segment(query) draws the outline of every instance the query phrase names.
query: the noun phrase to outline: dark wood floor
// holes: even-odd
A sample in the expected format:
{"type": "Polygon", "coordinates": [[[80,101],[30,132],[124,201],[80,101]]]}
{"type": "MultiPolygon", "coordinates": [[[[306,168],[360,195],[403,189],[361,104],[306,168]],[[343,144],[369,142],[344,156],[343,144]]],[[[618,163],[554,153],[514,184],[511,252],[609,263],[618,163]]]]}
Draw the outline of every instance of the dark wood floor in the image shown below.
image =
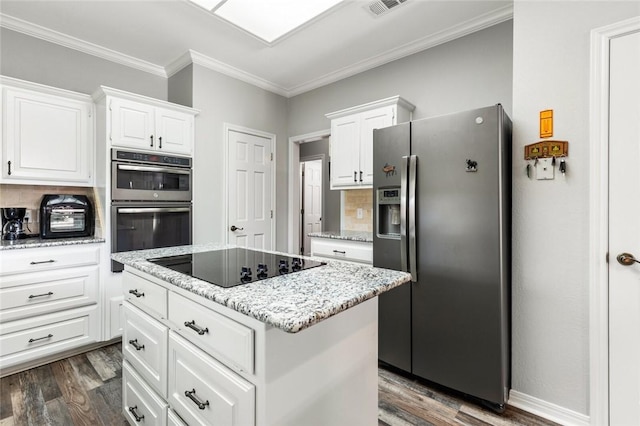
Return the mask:
{"type": "MultiPolygon", "coordinates": [[[[122,362],[121,344],[115,344],[0,379],[0,426],[41,426],[46,425],[107,426],[127,424],[121,414],[122,362]]],[[[555,424],[509,406],[503,415],[498,415],[452,394],[380,367],[379,372],[379,426],[468,425],[511,425],[546,426],[555,424]]]]}

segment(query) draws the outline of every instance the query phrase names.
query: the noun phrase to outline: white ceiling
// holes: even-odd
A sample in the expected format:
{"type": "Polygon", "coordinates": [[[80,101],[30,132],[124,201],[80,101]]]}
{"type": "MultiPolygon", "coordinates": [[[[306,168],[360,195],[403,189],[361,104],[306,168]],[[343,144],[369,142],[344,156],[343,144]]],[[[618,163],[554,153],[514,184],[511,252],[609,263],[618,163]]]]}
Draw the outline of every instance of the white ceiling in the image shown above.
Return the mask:
{"type": "Polygon", "coordinates": [[[318,19],[271,45],[265,43],[186,0],[53,0],[43,1],[21,0],[0,0],[0,26],[18,31],[163,76],[169,76],[192,61],[285,96],[293,96],[512,18],[513,1],[410,0],[386,14],[376,17],[364,8],[372,1],[346,0],[318,19]]]}

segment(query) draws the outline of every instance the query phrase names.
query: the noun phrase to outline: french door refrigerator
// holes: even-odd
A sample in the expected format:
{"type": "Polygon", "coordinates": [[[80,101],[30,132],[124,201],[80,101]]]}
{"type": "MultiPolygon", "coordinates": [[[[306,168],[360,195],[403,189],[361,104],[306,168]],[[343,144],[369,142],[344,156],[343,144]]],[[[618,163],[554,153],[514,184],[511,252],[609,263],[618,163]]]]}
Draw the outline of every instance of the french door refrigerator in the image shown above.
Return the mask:
{"type": "Polygon", "coordinates": [[[374,233],[373,256],[374,266],[407,271],[412,274],[412,282],[379,296],[379,360],[433,382],[477,398],[498,412],[504,409],[510,386],[510,308],[511,120],[499,105],[453,114],[418,120],[374,131],[374,233]]]}

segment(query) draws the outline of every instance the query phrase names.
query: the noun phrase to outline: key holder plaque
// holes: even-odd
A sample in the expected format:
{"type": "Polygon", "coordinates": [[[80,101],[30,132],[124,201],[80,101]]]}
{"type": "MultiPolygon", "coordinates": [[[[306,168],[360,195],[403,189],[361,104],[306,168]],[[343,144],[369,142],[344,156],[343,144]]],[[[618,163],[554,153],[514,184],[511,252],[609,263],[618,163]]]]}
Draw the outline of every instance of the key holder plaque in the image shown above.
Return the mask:
{"type": "Polygon", "coordinates": [[[524,159],[527,160],[532,160],[557,157],[568,157],[568,141],[548,140],[534,143],[525,146],[524,159]]]}

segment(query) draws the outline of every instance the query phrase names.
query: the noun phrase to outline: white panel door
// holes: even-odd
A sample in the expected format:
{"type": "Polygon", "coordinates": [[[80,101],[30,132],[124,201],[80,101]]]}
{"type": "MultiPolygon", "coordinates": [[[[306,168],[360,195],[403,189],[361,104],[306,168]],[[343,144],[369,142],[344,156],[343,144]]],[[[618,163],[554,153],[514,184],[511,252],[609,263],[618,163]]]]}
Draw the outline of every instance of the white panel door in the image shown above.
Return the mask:
{"type": "Polygon", "coordinates": [[[304,173],[303,180],[304,184],[303,193],[303,215],[304,255],[310,255],[311,251],[309,233],[322,231],[321,221],[322,217],[322,160],[304,161],[304,173]]]}
{"type": "Polygon", "coordinates": [[[358,179],[361,185],[373,185],[373,130],[391,126],[394,118],[394,106],[389,106],[362,113],[360,149],[360,166],[358,179]]]}
{"type": "Polygon", "coordinates": [[[609,235],[610,241],[609,294],[610,425],[640,425],[640,264],[631,260],[625,266],[616,259],[620,254],[627,253],[640,260],[640,152],[640,36],[639,32],[612,39],[610,47],[610,188],[610,224],[609,235]]]}
{"type": "Polygon", "coordinates": [[[228,205],[228,243],[248,248],[265,249],[272,249],[271,221],[272,217],[271,192],[271,139],[264,137],[230,130],[228,136],[229,148],[228,205]]]}

